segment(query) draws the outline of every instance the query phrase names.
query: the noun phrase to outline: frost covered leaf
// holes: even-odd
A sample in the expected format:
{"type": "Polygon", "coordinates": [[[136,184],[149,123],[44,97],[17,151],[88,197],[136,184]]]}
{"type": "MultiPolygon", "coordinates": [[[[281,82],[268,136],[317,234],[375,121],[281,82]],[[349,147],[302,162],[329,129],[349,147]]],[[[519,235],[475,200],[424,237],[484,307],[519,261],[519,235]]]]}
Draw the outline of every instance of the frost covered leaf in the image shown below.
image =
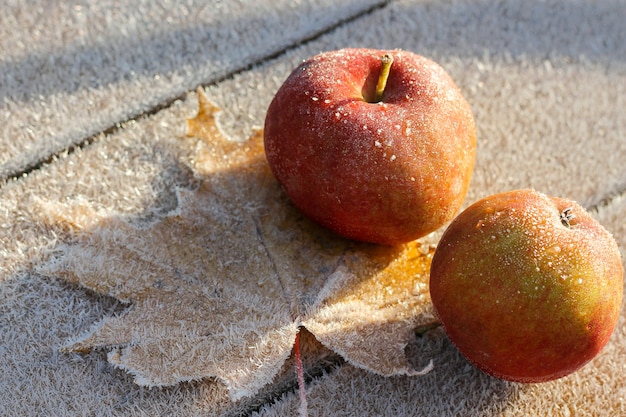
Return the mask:
{"type": "Polygon", "coordinates": [[[414,370],[407,363],[407,359],[403,353],[408,342],[413,339],[416,326],[435,320],[427,284],[431,258],[434,251],[433,247],[424,243],[413,243],[405,246],[401,252],[395,253],[387,249],[379,248],[379,253],[361,253],[346,261],[346,265],[335,273],[324,289],[329,295],[311,317],[305,320],[303,324],[321,342],[343,356],[354,365],[385,375],[417,375],[430,371],[430,366],[423,370],[414,370]],[[376,259],[380,266],[374,269],[367,264],[376,259]]]}
{"type": "Polygon", "coordinates": [[[137,383],[150,386],[170,385],[185,381],[215,376],[226,384],[233,400],[253,394],[275,377],[290,354],[299,326],[305,325],[323,344],[341,354],[348,362],[384,375],[413,374],[404,348],[415,337],[414,328],[433,319],[426,283],[433,247],[422,241],[394,248],[358,244],[340,238],[306,220],[289,202],[272,176],[264,156],[261,133],[244,143],[228,141],[215,125],[215,108],[199,89],[198,117],[188,120],[188,134],[199,139],[194,152],[194,170],[202,181],[196,190],[178,189],[178,208],[152,224],[141,226],[121,214],[96,210],[86,201],[69,204],[44,203],[49,222],[66,227],[73,234],[72,242],[59,248],[59,255],[43,271],[130,304],[124,312],[94,324],[92,330],[67,344],[66,350],[84,352],[99,347],[109,351],[109,362],[135,375],[137,383]]]}

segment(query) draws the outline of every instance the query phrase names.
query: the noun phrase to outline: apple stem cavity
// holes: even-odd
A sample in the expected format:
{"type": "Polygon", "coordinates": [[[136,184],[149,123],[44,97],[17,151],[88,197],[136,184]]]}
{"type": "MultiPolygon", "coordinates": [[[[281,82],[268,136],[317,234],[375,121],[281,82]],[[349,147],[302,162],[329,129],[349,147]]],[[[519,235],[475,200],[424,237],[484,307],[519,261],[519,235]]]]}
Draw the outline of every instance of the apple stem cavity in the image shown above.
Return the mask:
{"type": "Polygon", "coordinates": [[[383,94],[386,87],[390,71],[391,66],[393,62],[393,57],[390,53],[385,53],[381,58],[381,62],[382,64],[381,69],[376,87],[375,96],[374,102],[378,102],[382,101],[383,94]]]}

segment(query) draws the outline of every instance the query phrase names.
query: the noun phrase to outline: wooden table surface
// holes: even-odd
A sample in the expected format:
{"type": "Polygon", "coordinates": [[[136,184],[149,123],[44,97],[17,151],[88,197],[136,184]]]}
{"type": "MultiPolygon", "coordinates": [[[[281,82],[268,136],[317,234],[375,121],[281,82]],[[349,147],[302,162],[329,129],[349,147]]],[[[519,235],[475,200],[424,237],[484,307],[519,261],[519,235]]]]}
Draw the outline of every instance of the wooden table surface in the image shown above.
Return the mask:
{"type": "MultiPolygon", "coordinates": [[[[232,141],[243,142],[262,127],[267,106],[284,79],[300,61],[318,52],[346,47],[401,48],[427,56],[441,64],[454,79],[473,108],[478,131],[478,157],[465,205],[497,192],[527,187],[580,202],[614,235],[624,255],[626,247],[626,1],[618,0],[595,2],[569,1],[397,0],[207,1],[191,0],[185,2],[120,0],[64,2],[4,0],[0,6],[0,247],[0,416],[122,416],[297,415],[300,403],[290,358],[274,380],[255,394],[232,402],[222,381],[210,378],[153,389],[136,384],[131,374],[114,366],[107,347],[86,353],[67,353],[59,347],[79,338],[104,319],[122,314],[129,305],[41,271],[60,245],[71,243],[72,234],[48,217],[46,207],[81,203],[102,215],[158,218],[178,205],[177,190],[196,187],[193,169],[194,143],[185,138],[186,120],[197,112],[197,86],[220,108],[219,127],[232,141]]],[[[601,355],[574,375],[550,383],[531,385],[505,383],[482,374],[465,362],[442,333],[420,342],[418,357],[433,358],[434,370],[425,376],[380,376],[356,366],[318,342],[312,334],[303,329],[303,350],[307,380],[308,413],[312,416],[427,416],[626,415],[626,324],[623,312],[615,334],[601,355]]]]}

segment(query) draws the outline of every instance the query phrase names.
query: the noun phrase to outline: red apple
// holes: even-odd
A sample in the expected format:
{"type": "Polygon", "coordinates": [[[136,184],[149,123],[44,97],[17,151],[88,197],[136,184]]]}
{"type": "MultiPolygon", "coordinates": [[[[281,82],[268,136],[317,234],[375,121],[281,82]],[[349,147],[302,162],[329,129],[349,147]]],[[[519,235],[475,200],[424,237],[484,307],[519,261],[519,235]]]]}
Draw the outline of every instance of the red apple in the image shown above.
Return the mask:
{"type": "Polygon", "coordinates": [[[344,49],[320,54],[305,61],[294,70],[277,92],[267,111],[264,134],[266,156],[272,171],[293,203],[307,216],[335,232],[352,239],[385,244],[397,244],[413,240],[434,231],[452,219],[460,207],[468,188],[475,159],[476,142],[475,125],[470,107],[449,75],[433,61],[413,53],[399,50],[344,49]]]}
{"type": "Polygon", "coordinates": [[[431,265],[430,288],[433,305],[450,339],[468,360],[489,374],[507,380],[523,382],[538,382],[556,379],[569,374],[586,364],[605,346],[617,323],[621,308],[623,289],[623,268],[617,244],[611,235],[579,205],[566,199],[550,197],[532,190],[518,190],[495,195],[475,203],[460,214],[446,230],[435,252],[431,265]]]}

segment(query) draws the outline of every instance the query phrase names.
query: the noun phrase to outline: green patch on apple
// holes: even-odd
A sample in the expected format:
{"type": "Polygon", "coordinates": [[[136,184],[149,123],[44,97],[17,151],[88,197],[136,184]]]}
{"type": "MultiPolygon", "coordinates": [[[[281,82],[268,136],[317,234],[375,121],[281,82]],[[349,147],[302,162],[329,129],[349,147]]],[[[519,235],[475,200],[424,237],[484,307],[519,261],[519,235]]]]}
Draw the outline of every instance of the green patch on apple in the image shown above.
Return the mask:
{"type": "Polygon", "coordinates": [[[540,382],[556,379],[574,372],[595,357],[608,341],[618,321],[622,302],[623,284],[623,268],[617,244],[611,235],[579,205],[571,201],[547,196],[532,190],[517,190],[491,196],[477,202],[458,215],[446,230],[436,249],[430,271],[430,291],[433,304],[448,336],[466,358],[481,369],[499,378],[522,382],[540,382]]]}

